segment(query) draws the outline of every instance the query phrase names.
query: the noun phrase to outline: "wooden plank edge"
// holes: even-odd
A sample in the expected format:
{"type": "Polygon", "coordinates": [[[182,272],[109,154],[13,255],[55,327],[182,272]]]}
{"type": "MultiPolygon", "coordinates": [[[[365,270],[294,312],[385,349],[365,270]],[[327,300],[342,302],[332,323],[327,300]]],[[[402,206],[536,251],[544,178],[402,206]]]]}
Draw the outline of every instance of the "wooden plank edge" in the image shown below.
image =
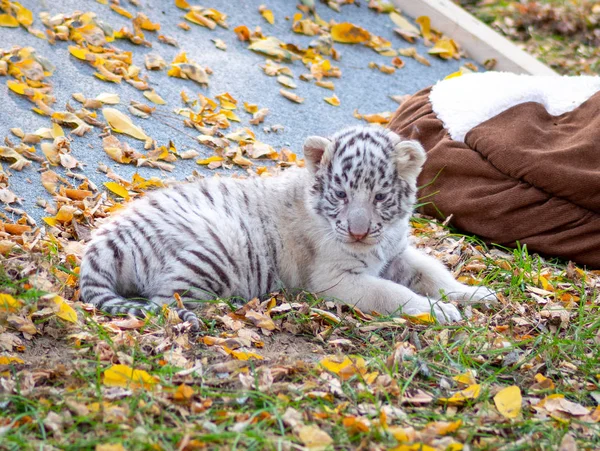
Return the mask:
{"type": "Polygon", "coordinates": [[[481,64],[492,58],[497,61],[494,70],[524,74],[541,75],[558,75],[555,71],[524,51],[457,5],[450,0],[391,0],[403,13],[414,18],[421,16],[430,16],[432,26],[456,41],[466,52],[468,56],[481,64]]]}

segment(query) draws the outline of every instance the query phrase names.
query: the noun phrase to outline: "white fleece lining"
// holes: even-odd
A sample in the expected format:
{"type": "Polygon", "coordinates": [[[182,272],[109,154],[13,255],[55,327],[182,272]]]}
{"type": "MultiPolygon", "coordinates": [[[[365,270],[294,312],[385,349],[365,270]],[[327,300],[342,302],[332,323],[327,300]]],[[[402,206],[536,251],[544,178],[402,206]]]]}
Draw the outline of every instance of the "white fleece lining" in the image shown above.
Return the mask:
{"type": "Polygon", "coordinates": [[[433,110],[448,131],[452,139],[464,142],[465,136],[469,130],[504,111],[516,105],[527,102],[536,102],[542,104],[550,114],[555,116],[574,110],[600,89],[600,77],[592,76],[540,76],[522,75],[504,72],[487,72],[485,73],[469,74],[438,82],[431,90],[430,99],[433,110]]]}

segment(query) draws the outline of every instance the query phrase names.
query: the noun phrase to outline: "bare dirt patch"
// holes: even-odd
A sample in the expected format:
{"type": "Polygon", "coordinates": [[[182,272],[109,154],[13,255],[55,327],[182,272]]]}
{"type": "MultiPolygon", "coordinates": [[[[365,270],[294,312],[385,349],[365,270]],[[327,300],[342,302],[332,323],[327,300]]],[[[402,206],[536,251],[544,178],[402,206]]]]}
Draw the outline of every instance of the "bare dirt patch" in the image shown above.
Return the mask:
{"type": "Polygon", "coordinates": [[[76,354],[72,346],[63,339],[46,336],[41,336],[30,341],[22,354],[18,356],[29,366],[41,368],[54,368],[60,364],[66,364],[72,361],[76,354]]]}
{"type": "Polygon", "coordinates": [[[265,338],[265,345],[262,351],[263,357],[270,360],[275,363],[281,363],[292,360],[301,360],[310,363],[315,363],[322,358],[326,352],[321,344],[318,343],[315,339],[311,339],[307,337],[281,332],[265,338]]]}

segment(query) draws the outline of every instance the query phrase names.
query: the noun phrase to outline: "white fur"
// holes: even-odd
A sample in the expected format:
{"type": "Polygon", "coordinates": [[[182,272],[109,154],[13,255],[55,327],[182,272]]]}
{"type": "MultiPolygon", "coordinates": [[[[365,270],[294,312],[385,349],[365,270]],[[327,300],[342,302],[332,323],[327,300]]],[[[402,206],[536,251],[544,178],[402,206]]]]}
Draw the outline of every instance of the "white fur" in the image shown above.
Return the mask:
{"type": "MultiPolygon", "coordinates": [[[[213,178],[154,192],[132,203],[121,213],[100,228],[89,245],[81,266],[81,292],[84,299],[112,313],[124,313],[137,309],[171,303],[175,292],[191,302],[222,297],[238,296],[249,299],[280,288],[302,289],[355,306],[367,312],[395,313],[401,310],[407,313],[433,312],[440,322],[458,321],[461,317],[455,305],[439,301],[445,295],[447,300],[491,300],[493,293],[486,289],[479,290],[457,283],[442,264],[408,245],[409,219],[416,192],[416,176],[426,155],[418,143],[404,141],[392,132],[358,128],[352,132],[357,136],[372,133],[371,140],[354,140],[335,158],[330,140],[313,138],[306,140],[311,149],[306,155],[312,169],[289,169],[280,177],[247,179],[213,178]],[[317,212],[314,201],[323,198],[314,194],[315,171],[328,171],[320,163],[355,155],[356,147],[380,157],[379,161],[391,170],[396,183],[403,180],[405,192],[396,194],[401,200],[402,208],[387,222],[384,233],[359,241],[347,241],[333,230],[330,217],[317,212]],[[149,301],[124,300],[125,293],[135,293],[149,301]]],[[[334,219],[341,220],[357,199],[365,204],[364,211],[372,225],[391,209],[373,205],[373,189],[364,184],[348,191],[348,200],[334,219]]],[[[363,167],[370,158],[353,157],[352,165],[379,183],[385,182],[374,169],[363,167]]],[[[334,164],[333,176],[344,169],[334,164]]]]}
{"type": "Polygon", "coordinates": [[[471,129],[506,110],[516,105],[527,102],[536,102],[542,104],[551,115],[560,115],[575,109],[600,90],[600,77],[590,76],[539,76],[521,75],[503,72],[487,72],[485,73],[469,74],[440,81],[431,89],[430,100],[434,112],[441,121],[452,139],[464,142],[465,136],[471,129]]]}

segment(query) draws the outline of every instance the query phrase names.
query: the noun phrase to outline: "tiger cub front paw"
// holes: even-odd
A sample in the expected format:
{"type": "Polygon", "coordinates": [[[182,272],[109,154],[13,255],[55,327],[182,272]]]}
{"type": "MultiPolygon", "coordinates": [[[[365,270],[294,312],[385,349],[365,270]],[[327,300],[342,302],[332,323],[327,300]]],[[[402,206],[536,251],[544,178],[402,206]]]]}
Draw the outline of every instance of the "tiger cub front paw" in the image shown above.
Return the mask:
{"type": "Polygon", "coordinates": [[[440,324],[446,324],[459,321],[462,319],[460,312],[454,305],[440,301],[431,301],[424,297],[420,297],[412,300],[403,306],[402,310],[404,314],[411,315],[415,315],[425,313],[433,314],[440,324]]]}
{"type": "Polygon", "coordinates": [[[494,304],[498,302],[497,294],[492,290],[483,286],[476,286],[458,285],[457,288],[444,293],[446,299],[453,301],[469,303],[483,303],[481,304],[489,303],[494,304]]]}

